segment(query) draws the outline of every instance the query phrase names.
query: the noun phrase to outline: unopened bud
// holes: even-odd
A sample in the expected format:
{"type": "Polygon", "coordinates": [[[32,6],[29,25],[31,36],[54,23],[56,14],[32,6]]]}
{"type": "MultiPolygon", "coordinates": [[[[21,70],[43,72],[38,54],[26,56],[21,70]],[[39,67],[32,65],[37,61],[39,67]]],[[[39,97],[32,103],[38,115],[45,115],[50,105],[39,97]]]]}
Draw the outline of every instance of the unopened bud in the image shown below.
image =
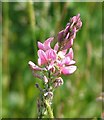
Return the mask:
{"type": "Polygon", "coordinates": [[[54,82],[54,87],[56,88],[62,85],[63,85],[63,80],[60,76],[59,78],[56,78],[54,82]]]}
{"type": "Polygon", "coordinates": [[[49,99],[52,99],[53,97],[53,93],[51,92],[47,92],[43,95],[49,99]]]}
{"type": "Polygon", "coordinates": [[[43,78],[43,79],[45,83],[48,83],[48,79],[45,75],[43,78]]]}

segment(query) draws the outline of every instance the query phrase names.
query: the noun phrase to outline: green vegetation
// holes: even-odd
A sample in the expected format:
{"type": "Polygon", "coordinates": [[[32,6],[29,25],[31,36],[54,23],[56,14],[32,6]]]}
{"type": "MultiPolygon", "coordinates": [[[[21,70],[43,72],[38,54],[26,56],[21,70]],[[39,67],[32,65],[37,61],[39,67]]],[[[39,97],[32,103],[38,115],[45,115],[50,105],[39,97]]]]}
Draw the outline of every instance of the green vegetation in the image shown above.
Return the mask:
{"type": "Polygon", "coordinates": [[[82,28],[78,33],[74,42],[73,51],[74,49],[74,58],[76,61],[77,69],[75,73],[69,76],[63,76],[64,81],[64,85],[58,88],[55,92],[53,104],[54,116],[58,118],[78,118],[82,117],[83,118],[100,117],[102,110],[101,103],[96,101],[96,99],[100,94],[102,90],[102,29],[102,3],[98,2],[99,3],[93,2],[86,3],[80,2],[82,3],[69,2],[65,3],[55,2],[34,2],[33,4],[26,2],[17,2],[7,3],[2,3],[3,22],[2,27],[3,34],[2,37],[3,38],[2,43],[2,83],[3,87],[2,92],[2,117],[11,118],[32,118],[37,117],[37,100],[39,92],[35,86],[34,87],[35,83],[39,81],[39,82],[42,87],[41,81],[33,76],[30,69],[28,65],[29,59],[35,63],[37,62],[37,40],[42,42],[49,37],[57,35],[58,32],[64,28],[70,17],[71,17],[80,13],[83,24],[82,28]]]}

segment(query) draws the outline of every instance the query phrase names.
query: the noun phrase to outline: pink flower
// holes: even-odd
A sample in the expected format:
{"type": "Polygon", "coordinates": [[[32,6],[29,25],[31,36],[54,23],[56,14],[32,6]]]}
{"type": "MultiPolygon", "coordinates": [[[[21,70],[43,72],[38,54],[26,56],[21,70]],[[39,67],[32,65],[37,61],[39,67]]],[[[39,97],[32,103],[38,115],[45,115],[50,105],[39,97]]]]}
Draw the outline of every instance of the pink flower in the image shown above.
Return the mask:
{"type": "Polygon", "coordinates": [[[56,86],[59,86],[64,83],[63,82],[62,78],[58,76],[60,76],[62,74],[66,75],[70,74],[69,75],[73,73],[78,68],[74,65],[75,63],[75,61],[73,59],[73,50],[72,48],[73,42],[76,36],[77,31],[78,32],[82,25],[82,22],[80,18],[80,14],[78,14],[70,19],[65,28],[58,33],[57,38],[57,42],[52,50],[50,43],[54,40],[54,37],[51,37],[47,39],[44,43],[38,42],[38,49],[39,47],[38,54],[38,66],[33,63],[34,62],[29,61],[29,65],[32,70],[34,76],[37,77],[41,79],[47,84],[49,81],[48,74],[47,76],[46,72],[43,72],[43,75],[42,72],[43,71],[51,72],[50,73],[50,77],[54,76],[53,77],[53,78],[57,76],[59,77],[59,78],[56,79],[54,83],[55,83],[56,86]],[[44,68],[38,67],[41,66],[44,65],[44,68]]]}
{"type": "Polygon", "coordinates": [[[38,50],[38,55],[39,59],[38,57],[38,63],[40,66],[46,64],[51,63],[51,61],[55,61],[56,59],[56,52],[52,49],[50,49],[45,52],[42,50],[38,50]]]}
{"type": "Polygon", "coordinates": [[[38,63],[40,66],[47,63],[47,58],[46,53],[42,50],[38,50],[38,55],[39,59],[38,57],[38,63]]]}
{"type": "Polygon", "coordinates": [[[71,47],[69,53],[65,54],[65,51],[64,54],[62,50],[60,55],[60,52],[59,55],[59,59],[57,61],[57,66],[58,66],[60,71],[62,72],[60,73],[67,75],[67,74],[71,74],[75,71],[77,67],[72,64],[75,64],[75,61],[73,59],[73,51],[71,47]],[[60,60],[60,58],[61,58],[61,59],[60,60]]]}
{"type": "Polygon", "coordinates": [[[51,49],[50,44],[53,40],[54,38],[55,37],[51,37],[47,39],[44,43],[38,42],[38,48],[44,51],[49,50],[47,49],[51,49]]]}

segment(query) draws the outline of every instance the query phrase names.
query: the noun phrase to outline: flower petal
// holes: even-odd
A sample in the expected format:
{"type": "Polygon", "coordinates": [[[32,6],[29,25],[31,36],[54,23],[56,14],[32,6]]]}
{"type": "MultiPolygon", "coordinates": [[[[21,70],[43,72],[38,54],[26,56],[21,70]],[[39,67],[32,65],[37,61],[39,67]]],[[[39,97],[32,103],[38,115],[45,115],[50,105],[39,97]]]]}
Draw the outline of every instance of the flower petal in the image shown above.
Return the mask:
{"type": "Polygon", "coordinates": [[[38,48],[42,50],[44,50],[44,45],[40,42],[38,42],[38,48]]]}
{"type": "Polygon", "coordinates": [[[50,49],[46,51],[47,60],[55,60],[56,58],[56,52],[52,49],[50,49]]]}
{"type": "Polygon", "coordinates": [[[45,83],[48,83],[48,79],[45,75],[43,78],[43,79],[45,83]]]}
{"type": "Polygon", "coordinates": [[[73,54],[73,50],[74,49],[70,48],[69,53],[65,56],[68,57],[72,60],[74,55],[73,54]]]}
{"type": "Polygon", "coordinates": [[[43,69],[41,68],[36,65],[31,61],[28,62],[28,63],[30,67],[32,70],[41,71],[43,69]]]}
{"type": "Polygon", "coordinates": [[[72,74],[74,72],[76,72],[74,71],[78,68],[75,66],[67,66],[69,67],[65,67],[61,68],[61,72],[66,75],[68,74],[72,74]]]}
{"type": "Polygon", "coordinates": [[[57,52],[59,48],[59,46],[57,42],[54,47],[54,50],[57,52]]]}
{"type": "Polygon", "coordinates": [[[69,64],[72,65],[76,63],[74,60],[71,60],[69,64]]]}
{"type": "Polygon", "coordinates": [[[38,57],[39,55],[38,63],[40,66],[47,63],[47,57],[44,51],[42,50],[38,50],[38,57]]]}
{"type": "Polygon", "coordinates": [[[71,60],[70,59],[69,57],[65,57],[62,61],[62,64],[69,65],[71,60]]]}
{"type": "Polygon", "coordinates": [[[54,38],[55,37],[51,37],[49,38],[43,43],[44,45],[44,49],[46,50],[51,49],[50,44],[54,38]]]}

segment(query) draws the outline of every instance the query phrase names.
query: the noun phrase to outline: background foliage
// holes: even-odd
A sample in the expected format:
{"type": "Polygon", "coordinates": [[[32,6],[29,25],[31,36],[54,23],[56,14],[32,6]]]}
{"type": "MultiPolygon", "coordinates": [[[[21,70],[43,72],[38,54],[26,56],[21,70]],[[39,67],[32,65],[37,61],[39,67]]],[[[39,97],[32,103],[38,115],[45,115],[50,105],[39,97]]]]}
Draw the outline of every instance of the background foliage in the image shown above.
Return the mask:
{"type": "Polygon", "coordinates": [[[39,91],[34,86],[36,82],[42,83],[39,79],[34,78],[28,66],[28,61],[31,60],[37,64],[37,41],[45,42],[43,41],[51,36],[55,36],[58,32],[64,28],[70,17],[71,17],[80,13],[83,24],[82,29],[78,33],[73,46],[74,52],[74,59],[76,60],[76,64],[78,68],[76,72],[72,75],[68,76],[63,76],[64,81],[64,85],[57,89],[54,94],[53,108],[55,117],[64,118],[96,117],[100,117],[101,111],[101,103],[96,101],[96,99],[99,95],[102,90],[102,30],[102,4],[94,2],[86,3],[80,2],[82,3],[68,2],[63,3],[57,2],[34,2],[33,4],[26,2],[15,2],[10,3],[2,3],[3,22],[3,26],[2,57],[2,83],[3,87],[2,92],[2,116],[11,118],[15,117],[15,118],[19,117],[24,118],[32,118],[37,117],[37,113],[36,102],[39,95],[39,91]]]}

